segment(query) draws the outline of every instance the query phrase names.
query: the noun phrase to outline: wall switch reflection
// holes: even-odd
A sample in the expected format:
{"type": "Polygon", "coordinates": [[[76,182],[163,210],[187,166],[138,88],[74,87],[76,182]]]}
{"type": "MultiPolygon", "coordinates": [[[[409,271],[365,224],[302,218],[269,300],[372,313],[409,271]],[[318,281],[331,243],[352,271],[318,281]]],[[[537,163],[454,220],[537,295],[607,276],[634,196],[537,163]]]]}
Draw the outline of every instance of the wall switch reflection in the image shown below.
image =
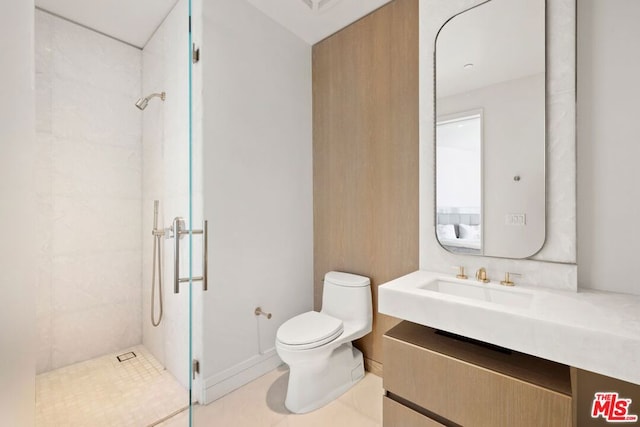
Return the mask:
{"type": "Polygon", "coordinates": [[[505,224],[507,225],[524,226],[526,225],[526,214],[507,214],[505,217],[505,224]]]}

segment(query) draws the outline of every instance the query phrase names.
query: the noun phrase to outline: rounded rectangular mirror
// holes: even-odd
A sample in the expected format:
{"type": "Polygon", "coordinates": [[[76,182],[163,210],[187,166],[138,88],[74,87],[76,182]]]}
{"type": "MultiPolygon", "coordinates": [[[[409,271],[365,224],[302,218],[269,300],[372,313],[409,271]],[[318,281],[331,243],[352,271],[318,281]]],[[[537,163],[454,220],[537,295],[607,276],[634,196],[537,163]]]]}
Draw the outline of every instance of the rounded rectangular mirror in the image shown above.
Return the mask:
{"type": "Polygon", "coordinates": [[[450,252],[509,258],[526,258],[539,251],[545,242],[545,162],[546,140],[545,119],[546,85],[545,66],[545,0],[490,0],[453,17],[440,29],[436,41],[435,73],[436,135],[436,236],[441,245],[450,252]]]}

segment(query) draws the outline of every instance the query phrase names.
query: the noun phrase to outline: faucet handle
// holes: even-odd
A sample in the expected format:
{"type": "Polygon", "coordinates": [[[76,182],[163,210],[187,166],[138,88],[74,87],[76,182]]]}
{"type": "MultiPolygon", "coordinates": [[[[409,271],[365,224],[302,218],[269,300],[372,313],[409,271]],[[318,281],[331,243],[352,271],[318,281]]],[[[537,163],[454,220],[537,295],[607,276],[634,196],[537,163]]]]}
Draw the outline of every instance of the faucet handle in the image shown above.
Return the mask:
{"type": "Polygon", "coordinates": [[[457,273],[456,278],[461,279],[468,279],[468,277],[465,273],[465,267],[463,266],[453,266],[451,267],[458,270],[458,275],[457,273]]]}
{"type": "Polygon", "coordinates": [[[505,276],[504,280],[500,282],[501,285],[508,286],[513,286],[516,284],[511,280],[511,276],[516,276],[521,277],[522,275],[518,273],[506,272],[505,271],[505,276]]]}

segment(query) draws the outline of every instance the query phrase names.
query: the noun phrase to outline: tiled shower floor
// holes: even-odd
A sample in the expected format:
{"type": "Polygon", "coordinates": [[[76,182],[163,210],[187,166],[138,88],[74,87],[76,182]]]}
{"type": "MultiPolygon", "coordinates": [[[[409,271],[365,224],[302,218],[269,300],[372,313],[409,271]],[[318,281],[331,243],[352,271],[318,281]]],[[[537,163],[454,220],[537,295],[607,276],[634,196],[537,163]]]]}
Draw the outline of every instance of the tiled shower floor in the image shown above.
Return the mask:
{"type": "Polygon", "coordinates": [[[101,426],[134,427],[149,426],[182,410],[188,405],[188,393],[177,381],[142,345],[41,374],[36,377],[36,427],[96,427],[101,426]],[[138,356],[120,363],[115,356],[131,351],[138,356]]]}

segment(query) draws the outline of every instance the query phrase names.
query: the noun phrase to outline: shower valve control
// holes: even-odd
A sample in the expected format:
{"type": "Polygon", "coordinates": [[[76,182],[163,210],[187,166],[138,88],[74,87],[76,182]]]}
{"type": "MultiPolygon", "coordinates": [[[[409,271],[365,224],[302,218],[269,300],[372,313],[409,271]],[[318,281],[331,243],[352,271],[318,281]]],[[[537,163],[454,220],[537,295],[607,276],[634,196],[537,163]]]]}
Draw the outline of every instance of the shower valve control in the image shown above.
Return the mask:
{"type": "Polygon", "coordinates": [[[176,217],[173,222],[171,227],[168,229],[169,233],[169,238],[175,238],[182,239],[186,235],[185,231],[186,227],[184,219],[180,217],[176,217]]]}

